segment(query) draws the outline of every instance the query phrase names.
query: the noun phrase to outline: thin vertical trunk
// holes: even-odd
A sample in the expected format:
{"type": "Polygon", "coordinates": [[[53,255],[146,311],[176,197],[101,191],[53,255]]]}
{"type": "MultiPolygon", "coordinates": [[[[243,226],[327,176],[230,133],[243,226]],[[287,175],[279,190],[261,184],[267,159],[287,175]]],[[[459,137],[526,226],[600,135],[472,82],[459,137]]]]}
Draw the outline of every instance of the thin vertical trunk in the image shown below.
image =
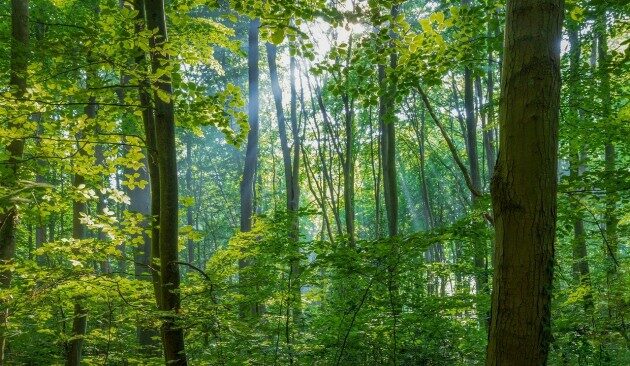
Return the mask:
{"type": "Polygon", "coordinates": [[[500,152],[492,183],[492,194],[495,229],[495,275],[493,279],[492,308],[486,362],[487,366],[504,365],[525,366],[546,364],[551,339],[550,326],[550,306],[553,270],[556,218],[557,171],[557,142],[560,87],[560,40],[564,7],[562,0],[508,0],[504,43],[505,55],[502,72],[500,114],[500,152]]]}
{"type": "MultiPolygon", "coordinates": [[[[151,237],[147,234],[145,229],[150,226],[151,218],[151,187],[148,183],[144,188],[136,187],[126,190],[130,200],[129,211],[133,213],[140,214],[145,218],[140,224],[143,229],[139,239],[140,244],[134,245],[134,276],[137,281],[152,281],[151,260],[151,237]]],[[[154,355],[159,354],[159,345],[154,340],[159,334],[157,330],[147,326],[140,320],[137,324],[136,332],[141,352],[146,355],[154,355]]],[[[139,173],[137,180],[150,182],[147,159],[142,160],[142,166],[136,171],[129,169],[129,173],[139,173]]]]}
{"type": "MultiPolygon", "coordinates": [[[[29,19],[28,0],[11,0],[11,44],[10,67],[10,85],[16,99],[22,98],[26,91],[27,81],[29,34],[29,19]]],[[[0,217],[0,262],[5,263],[13,260],[15,253],[15,230],[17,218],[17,206],[13,204],[9,207],[5,207],[0,217]]],[[[22,139],[16,139],[11,141],[7,147],[9,157],[7,166],[3,169],[0,183],[6,187],[15,187],[18,180],[19,163],[23,154],[24,144],[22,139]]],[[[6,330],[9,313],[8,305],[3,300],[0,304],[0,365],[5,365],[6,330]]],[[[0,288],[5,289],[10,287],[12,278],[12,272],[7,270],[0,272],[0,288]]],[[[9,122],[8,128],[15,127],[13,122],[9,122]]]]}
{"type": "MultiPolygon", "coordinates": [[[[164,312],[162,328],[163,345],[166,362],[173,365],[188,365],[185,350],[183,329],[176,323],[180,310],[180,296],[179,291],[180,277],[178,261],[178,180],[176,154],[174,110],[171,76],[168,72],[162,74],[155,83],[155,87],[160,90],[162,95],[156,92],[154,97],[155,103],[155,136],[158,153],[160,209],[159,228],[160,270],[161,292],[161,305],[164,312]]],[[[156,46],[161,47],[165,45],[168,40],[164,7],[164,0],[146,0],[147,25],[150,30],[157,31],[154,37],[156,46]]],[[[162,69],[168,66],[170,56],[164,52],[155,51],[151,53],[152,61],[152,71],[155,75],[162,69]]]]}
{"type": "MultiPolygon", "coordinates": [[[[80,366],[82,358],[83,339],[87,330],[87,310],[82,304],[82,298],[78,297],[74,299],[74,310],[72,332],[72,337],[66,346],[66,366],[80,366]]],[[[72,237],[76,240],[82,240],[87,237],[86,228],[81,222],[81,216],[87,213],[87,205],[85,201],[78,200],[74,200],[72,214],[72,237]]],[[[90,97],[89,103],[85,109],[85,113],[88,119],[92,119],[96,118],[97,107],[94,97],[90,97]]],[[[85,186],[85,179],[83,175],[75,173],[73,181],[73,187],[77,189],[82,186],[85,186]]],[[[79,147],[79,155],[87,154],[83,148],[79,147]]]]}
{"type": "MultiPolygon", "coordinates": [[[[574,235],[572,243],[573,263],[573,275],[576,283],[584,287],[586,291],[584,298],[584,306],[587,316],[592,316],[593,306],[593,302],[592,293],[590,287],[590,271],[587,253],[586,235],[582,211],[579,202],[571,202],[571,207],[574,235]]],[[[580,117],[578,111],[578,89],[580,67],[581,51],[581,46],[579,36],[579,27],[571,21],[567,28],[570,47],[569,54],[568,95],[568,101],[569,107],[567,111],[566,118],[569,125],[579,128],[580,124],[580,117]]],[[[579,146],[570,146],[569,158],[570,168],[570,174],[573,179],[577,181],[583,172],[584,156],[579,146]]]]}
{"type": "MultiPolygon", "coordinates": [[[[240,232],[249,232],[252,228],[252,218],[254,206],[254,183],[258,163],[259,117],[259,31],[260,22],[259,19],[254,19],[249,22],[248,39],[248,84],[249,90],[248,113],[249,129],[245,157],[245,161],[242,180],[240,184],[240,198],[241,202],[240,215],[240,232]]],[[[240,310],[241,316],[253,316],[259,313],[257,304],[244,304],[240,310]]],[[[248,260],[239,260],[239,267],[241,271],[239,278],[239,282],[242,287],[248,286],[249,279],[242,273],[249,264],[248,260]]]]}
{"type": "MultiPolygon", "coordinates": [[[[354,115],[354,100],[347,92],[342,95],[342,99],[344,110],[344,126],[346,138],[345,140],[343,165],[344,183],[344,202],[346,229],[349,245],[355,248],[355,191],[354,187],[355,181],[355,161],[354,150],[355,138],[354,115]]],[[[352,56],[352,52],[353,38],[351,33],[348,43],[348,49],[346,57],[346,68],[350,68],[350,60],[352,56]]],[[[346,78],[346,83],[350,81],[346,78]]],[[[347,84],[345,89],[349,88],[347,84]]]]}
{"type": "MultiPolygon", "coordinates": [[[[146,162],[149,178],[150,200],[150,209],[149,224],[151,228],[149,259],[149,269],[151,273],[157,309],[161,309],[161,288],[159,274],[159,261],[160,255],[159,240],[160,186],[158,160],[158,153],[155,135],[155,120],[154,109],[151,103],[150,88],[148,78],[143,78],[140,82],[139,97],[140,109],[141,107],[145,139],[147,147],[146,152],[146,162]]],[[[144,0],[135,0],[134,7],[138,12],[136,19],[135,32],[139,33],[144,29],[145,23],[145,7],[144,0]]],[[[139,48],[137,48],[135,62],[138,68],[144,72],[148,72],[147,55],[139,48]]],[[[155,43],[150,39],[151,44],[155,43]]]]}
{"type": "Polygon", "coordinates": [[[293,155],[290,168],[291,170],[291,176],[286,188],[287,190],[288,210],[290,222],[289,237],[295,257],[291,261],[290,265],[293,278],[291,282],[293,286],[291,295],[293,298],[293,320],[299,327],[301,324],[302,313],[301,300],[301,283],[300,279],[301,275],[299,245],[299,201],[300,197],[299,176],[300,158],[299,160],[300,146],[300,142],[297,112],[296,66],[296,60],[294,56],[290,56],[290,119],[293,144],[293,155]]]}
{"type": "Polygon", "coordinates": [[[491,119],[490,108],[491,101],[488,98],[484,106],[483,92],[481,78],[477,77],[475,80],[475,87],[481,116],[483,141],[483,150],[486,163],[487,175],[488,179],[492,177],[496,160],[492,131],[489,127],[491,119]]]}
{"type": "MultiPolygon", "coordinates": [[[[392,329],[392,346],[390,360],[392,364],[397,364],[398,351],[397,330],[398,320],[401,310],[399,295],[397,260],[399,253],[398,243],[395,238],[398,234],[398,195],[397,188],[395,132],[396,121],[395,110],[395,98],[397,90],[396,81],[393,75],[387,75],[385,64],[378,64],[378,76],[380,93],[379,98],[379,123],[381,135],[381,158],[383,177],[383,189],[385,206],[388,222],[388,231],[390,239],[390,252],[387,283],[391,315],[393,320],[392,329]]],[[[388,45],[390,54],[389,61],[389,70],[395,70],[398,62],[398,57],[392,45],[388,45]]],[[[390,22],[397,18],[399,10],[399,5],[392,5],[390,15],[390,22]]],[[[391,27],[389,33],[392,39],[396,36],[391,27]]]]}
{"type": "MultiPolygon", "coordinates": [[[[192,186],[192,134],[188,133],[186,137],[186,173],[185,178],[187,196],[194,197],[192,186]]],[[[188,263],[193,264],[194,266],[195,260],[194,252],[195,246],[194,241],[189,237],[187,240],[187,249],[188,263]]],[[[193,215],[193,205],[189,205],[186,209],[186,222],[188,226],[194,229],[193,224],[194,224],[193,215]]]]}
{"type": "MultiPolygon", "coordinates": [[[[385,207],[387,212],[389,237],[398,235],[398,210],[397,187],[395,157],[396,153],[395,142],[395,101],[396,87],[395,82],[390,75],[390,80],[386,80],[386,65],[380,64],[378,67],[378,76],[380,85],[379,118],[379,123],[381,135],[381,156],[385,207]]],[[[391,50],[389,67],[393,70],[397,65],[397,54],[391,50]]],[[[396,5],[391,8],[391,18],[394,19],[398,14],[398,6],[396,5]]]]}
{"type": "MultiPolygon", "coordinates": [[[[608,43],[606,20],[606,14],[604,11],[597,20],[596,29],[597,27],[598,63],[598,70],[600,78],[599,89],[601,103],[601,110],[605,131],[609,130],[611,111],[610,104],[611,96],[609,66],[608,43]]],[[[616,211],[616,203],[618,198],[614,191],[614,184],[607,184],[605,203],[606,204],[604,215],[606,239],[604,244],[608,259],[607,272],[609,277],[614,276],[617,271],[617,265],[618,239],[617,228],[619,220],[616,211]]],[[[604,146],[605,157],[604,168],[608,179],[614,179],[615,165],[616,156],[615,147],[610,136],[604,146]]]]}
{"type": "MultiPolygon", "coordinates": [[[[97,166],[103,167],[105,163],[104,150],[105,147],[100,144],[95,147],[95,158],[97,166]]],[[[98,200],[96,206],[96,213],[101,215],[106,207],[106,197],[99,189],[98,196],[98,200]]],[[[110,263],[109,258],[105,258],[100,264],[101,273],[106,274],[111,274],[111,267],[110,263]]],[[[96,237],[99,241],[105,241],[106,237],[105,233],[101,230],[98,230],[96,237]]],[[[107,177],[101,181],[101,185],[104,184],[109,177],[107,177]]],[[[98,134],[98,129],[95,129],[97,132],[98,134]]]]}
{"type": "MultiPolygon", "coordinates": [[[[492,22],[488,22],[487,31],[488,45],[487,56],[488,58],[487,63],[488,67],[487,74],[487,99],[486,124],[483,135],[484,143],[484,148],[486,152],[486,162],[488,170],[488,175],[491,179],[494,173],[494,168],[496,163],[495,130],[494,86],[494,62],[493,53],[491,45],[491,38],[495,36],[495,31],[492,27],[492,22]]],[[[493,19],[497,16],[493,13],[493,19]]]]}
{"type": "MultiPolygon", "coordinates": [[[[275,45],[268,43],[266,44],[271,83],[278,123],[278,128],[283,159],[286,193],[286,205],[288,217],[288,231],[290,244],[297,257],[299,257],[299,218],[298,214],[299,206],[299,154],[300,144],[297,117],[297,96],[295,75],[296,63],[295,57],[290,56],[290,122],[293,141],[293,152],[289,146],[282,100],[282,94],[280,86],[276,62],[277,49],[275,45]]],[[[292,259],[290,265],[290,274],[288,280],[290,284],[290,304],[294,321],[299,324],[301,316],[301,299],[299,275],[300,275],[299,260],[292,259]]]]}

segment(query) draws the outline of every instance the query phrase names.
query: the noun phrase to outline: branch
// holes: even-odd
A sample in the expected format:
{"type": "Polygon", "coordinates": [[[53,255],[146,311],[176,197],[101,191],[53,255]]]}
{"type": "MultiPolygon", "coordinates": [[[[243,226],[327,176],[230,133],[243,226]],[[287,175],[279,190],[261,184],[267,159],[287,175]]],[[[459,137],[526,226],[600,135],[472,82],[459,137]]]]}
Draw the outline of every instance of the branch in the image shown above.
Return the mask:
{"type": "Polygon", "coordinates": [[[457,150],[452,140],[448,135],[446,130],[439,120],[434,111],[426,94],[422,88],[418,85],[416,88],[420,94],[425,105],[429,113],[435,122],[447,144],[449,149],[456,164],[460,169],[465,179],[466,185],[471,192],[474,197],[482,197],[483,195],[473,184],[469,173],[467,169],[458,155],[457,150]]]}

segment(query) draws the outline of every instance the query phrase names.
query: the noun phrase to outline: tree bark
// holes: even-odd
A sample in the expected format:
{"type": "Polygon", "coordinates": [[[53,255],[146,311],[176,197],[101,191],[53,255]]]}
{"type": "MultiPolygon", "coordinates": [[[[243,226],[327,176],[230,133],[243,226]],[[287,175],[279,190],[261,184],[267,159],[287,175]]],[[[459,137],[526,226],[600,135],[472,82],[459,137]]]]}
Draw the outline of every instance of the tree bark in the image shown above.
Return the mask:
{"type": "MultiPolygon", "coordinates": [[[[604,10],[596,21],[597,43],[597,56],[598,70],[600,78],[599,89],[600,98],[602,103],[601,108],[601,112],[606,132],[608,136],[604,148],[604,168],[608,179],[613,180],[615,175],[616,153],[609,129],[611,110],[610,106],[611,98],[609,67],[608,42],[606,22],[606,14],[604,10]]],[[[604,245],[608,260],[607,267],[607,273],[609,277],[614,276],[617,271],[617,267],[618,237],[617,228],[619,220],[616,211],[616,203],[618,199],[614,188],[614,184],[608,184],[606,189],[605,208],[604,216],[606,237],[604,245]]]]}
{"type": "MultiPolygon", "coordinates": [[[[27,85],[29,35],[29,0],[11,0],[11,38],[10,65],[10,86],[16,99],[22,98],[26,91],[27,85]]],[[[13,260],[15,253],[15,233],[17,221],[17,205],[9,204],[0,215],[0,263],[4,264],[13,260]]],[[[8,164],[3,168],[1,185],[15,189],[18,179],[19,162],[23,155],[24,143],[22,139],[13,139],[7,147],[8,157],[8,164]]],[[[4,365],[6,357],[5,353],[6,345],[6,331],[9,314],[8,304],[3,301],[0,305],[0,365],[4,365]]],[[[0,272],[0,288],[5,289],[10,287],[12,279],[12,272],[7,270],[0,272]]],[[[14,122],[9,122],[8,128],[18,128],[14,122]]]]}
{"type": "MultiPolygon", "coordinates": [[[[189,197],[194,197],[192,186],[192,139],[193,137],[191,133],[188,133],[186,137],[186,176],[185,174],[186,191],[189,197]]],[[[187,238],[187,249],[188,263],[195,265],[195,258],[194,254],[195,244],[191,238],[187,238]]],[[[186,221],[187,225],[194,229],[193,224],[194,224],[193,215],[193,206],[189,205],[186,209],[186,221]]]]}
{"type": "MultiPolygon", "coordinates": [[[[79,296],[74,299],[74,310],[72,332],[72,338],[67,342],[66,366],[79,366],[81,362],[82,358],[83,339],[87,330],[87,310],[82,304],[82,298],[79,296]]],[[[73,200],[72,221],[72,235],[73,239],[78,240],[86,239],[87,235],[86,228],[81,222],[81,215],[87,213],[87,204],[84,200],[73,200]]],[[[92,119],[96,118],[97,108],[94,97],[90,97],[89,103],[85,109],[85,113],[88,119],[92,119]]],[[[86,180],[84,176],[80,174],[74,174],[73,185],[74,189],[78,189],[82,186],[85,187],[86,180]]],[[[85,155],[86,151],[79,147],[79,155],[85,155]]],[[[82,137],[79,134],[78,138],[82,137]]]]}
{"type": "MultiPolygon", "coordinates": [[[[144,132],[147,149],[147,157],[146,161],[149,177],[150,196],[151,194],[149,224],[151,227],[150,264],[149,268],[151,272],[157,308],[161,309],[161,289],[159,273],[159,260],[160,256],[159,239],[160,189],[160,185],[158,159],[158,150],[156,142],[155,125],[155,116],[154,109],[151,102],[150,90],[151,86],[147,77],[143,77],[140,81],[139,98],[140,107],[142,111],[142,119],[144,127],[144,132]]],[[[144,0],[135,0],[134,6],[137,11],[135,31],[137,35],[143,30],[146,22],[145,16],[146,12],[144,0]]],[[[147,54],[141,49],[136,47],[136,53],[135,62],[137,67],[144,72],[148,72],[147,61],[147,54]]],[[[149,46],[153,47],[155,43],[151,37],[149,46]]]]}
{"type": "MultiPolygon", "coordinates": [[[[583,210],[578,200],[571,202],[572,221],[574,234],[572,243],[573,263],[573,274],[576,284],[583,286],[586,290],[583,303],[587,316],[592,316],[593,306],[593,299],[590,287],[590,269],[588,259],[585,227],[583,217],[583,210]]],[[[568,24],[567,30],[570,48],[569,53],[568,98],[569,107],[566,115],[567,123],[575,128],[579,128],[581,120],[578,111],[578,89],[580,67],[581,51],[581,46],[579,36],[579,29],[577,25],[572,22],[568,24]]],[[[585,158],[580,146],[575,146],[571,143],[569,150],[570,176],[575,181],[579,180],[584,170],[583,166],[585,158]]]]}
{"type": "MultiPolygon", "coordinates": [[[[240,184],[240,198],[241,202],[240,215],[240,232],[249,232],[252,228],[252,218],[254,207],[254,182],[258,163],[259,119],[259,33],[260,19],[254,19],[249,22],[248,39],[248,85],[249,89],[248,114],[249,127],[242,180],[240,184]]],[[[239,282],[242,288],[249,286],[244,270],[249,265],[249,261],[243,259],[239,261],[239,268],[241,272],[239,276],[239,282]]],[[[257,304],[244,304],[240,310],[241,316],[254,316],[260,313],[257,304]]]]}
{"type": "Polygon", "coordinates": [[[505,55],[502,72],[500,114],[500,151],[492,183],[492,195],[495,229],[495,274],[493,282],[491,317],[486,365],[546,365],[551,337],[550,328],[550,304],[553,273],[556,215],[557,171],[557,143],[560,85],[560,42],[564,5],[562,0],[508,0],[504,43],[505,55]]]}
{"type": "MultiPolygon", "coordinates": [[[[176,154],[174,110],[171,74],[163,73],[155,83],[156,92],[154,96],[155,104],[155,139],[159,152],[158,156],[160,208],[159,230],[160,270],[161,292],[161,310],[167,313],[163,316],[162,333],[164,352],[166,362],[173,365],[188,365],[185,350],[183,329],[176,323],[180,310],[180,296],[179,292],[180,276],[178,261],[178,180],[176,154]]],[[[168,40],[164,7],[164,0],[146,0],[147,25],[150,30],[156,31],[155,38],[155,43],[158,48],[162,48],[168,40]]],[[[152,73],[157,74],[160,69],[168,66],[169,58],[167,52],[153,51],[151,55],[152,61],[152,73]]]]}

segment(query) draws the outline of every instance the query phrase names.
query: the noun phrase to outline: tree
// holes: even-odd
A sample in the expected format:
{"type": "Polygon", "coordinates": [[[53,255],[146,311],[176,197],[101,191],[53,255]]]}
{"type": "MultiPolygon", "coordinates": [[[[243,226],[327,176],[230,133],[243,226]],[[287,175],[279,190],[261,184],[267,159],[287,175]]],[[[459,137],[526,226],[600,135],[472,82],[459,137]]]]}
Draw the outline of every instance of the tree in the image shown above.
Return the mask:
{"type": "Polygon", "coordinates": [[[499,120],[500,128],[500,150],[492,184],[492,195],[495,229],[494,275],[489,336],[486,365],[546,365],[551,338],[550,329],[550,306],[553,271],[556,218],[557,170],[557,140],[560,87],[559,63],[560,59],[560,38],[564,7],[562,0],[535,0],[517,1],[509,0],[507,4],[506,23],[499,120]]]}
{"type": "MultiPolygon", "coordinates": [[[[27,87],[29,40],[29,0],[11,0],[11,32],[10,85],[14,98],[18,100],[24,97],[27,87]]],[[[16,245],[15,238],[18,205],[12,203],[0,208],[0,260],[2,264],[7,264],[14,259],[16,245]]],[[[20,163],[24,148],[24,139],[18,138],[10,141],[7,150],[9,156],[7,165],[0,173],[1,185],[11,190],[16,190],[20,163]]],[[[0,306],[0,365],[4,365],[5,359],[6,336],[5,334],[10,310],[3,300],[0,306]]],[[[12,273],[8,270],[1,270],[0,275],[0,288],[5,289],[11,287],[12,273]]],[[[17,128],[15,120],[10,120],[7,128],[12,129],[17,128]]]]}
{"type": "MultiPolygon", "coordinates": [[[[258,162],[259,116],[259,31],[260,23],[258,19],[253,19],[249,21],[248,36],[248,86],[249,90],[248,109],[248,119],[249,127],[242,179],[240,185],[240,198],[241,202],[240,215],[240,231],[244,233],[251,231],[254,211],[254,183],[258,162]]],[[[242,286],[250,286],[243,271],[249,265],[248,261],[244,259],[239,259],[239,266],[241,271],[239,279],[242,286]]],[[[255,315],[259,313],[258,305],[254,304],[241,309],[241,316],[250,315],[255,315]]]]}
{"type": "Polygon", "coordinates": [[[159,169],[159,193],[160,197],[159,232],[161,300],[161,310],[169,312],[163,316],[162,335],[165,359],[168,364],[179,365],[188,365],[185,351],[183,330],[176,320],[180,310],[180,275],[178,257],[178,184],[175,133],[174,106],[169,56],[164,46],[168,40],[163,0],[146,0],[147,25],[148,29],[156,31],[154,47],[151,54],[153,74],[160,75],[154,85],[155,93],[155,138],[157,149],[157,161],[159,169]]]}

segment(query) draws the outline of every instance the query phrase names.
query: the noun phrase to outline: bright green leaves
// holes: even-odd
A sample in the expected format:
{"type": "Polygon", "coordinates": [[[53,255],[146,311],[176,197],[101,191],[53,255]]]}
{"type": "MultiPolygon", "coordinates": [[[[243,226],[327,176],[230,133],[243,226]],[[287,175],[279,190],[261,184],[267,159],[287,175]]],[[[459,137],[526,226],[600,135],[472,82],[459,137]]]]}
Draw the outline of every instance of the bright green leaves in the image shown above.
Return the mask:
{"type": "Polygon", "coordinates": [[[283,41],[285,36],[285,32],[283,28],[277,28],[271,33],[271,37],[270,38],[273,43],[277,45],[279,45],[283,41]]]}

